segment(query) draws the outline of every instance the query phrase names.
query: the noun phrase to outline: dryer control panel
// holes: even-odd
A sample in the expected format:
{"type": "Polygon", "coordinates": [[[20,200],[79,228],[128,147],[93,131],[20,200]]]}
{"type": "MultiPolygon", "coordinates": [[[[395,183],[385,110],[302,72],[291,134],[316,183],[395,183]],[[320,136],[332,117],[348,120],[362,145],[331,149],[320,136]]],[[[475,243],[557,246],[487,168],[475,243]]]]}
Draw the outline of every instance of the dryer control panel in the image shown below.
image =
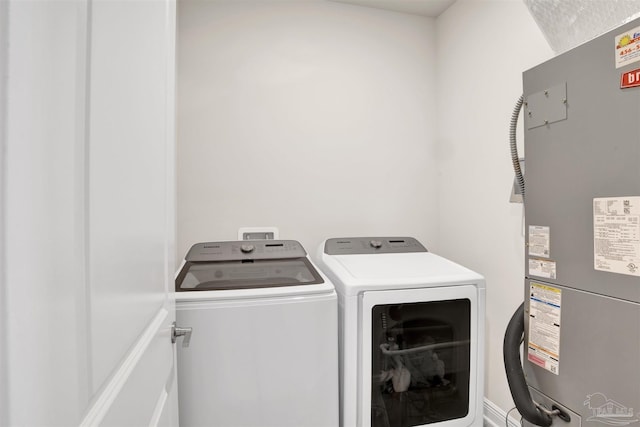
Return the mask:
{"type": "Polygon", "coordinates": [[[336,238],[328,239],[325,244],[324,252],[329,255],[366,254],[387,253],[395,253],[428,252],[426,248],[417,240],[411,237],[359,237],[355,238],[336,238]]]}
{"type": "Polygon", "coordinates": [[[236,241],[214,242],[199,243],[192,246],[185,259],[189,262],[207,262],[253,260],[285,259],[306,257],[307,253],[299,242],[292,240],[258,240],[254,241],[236,241]]]}

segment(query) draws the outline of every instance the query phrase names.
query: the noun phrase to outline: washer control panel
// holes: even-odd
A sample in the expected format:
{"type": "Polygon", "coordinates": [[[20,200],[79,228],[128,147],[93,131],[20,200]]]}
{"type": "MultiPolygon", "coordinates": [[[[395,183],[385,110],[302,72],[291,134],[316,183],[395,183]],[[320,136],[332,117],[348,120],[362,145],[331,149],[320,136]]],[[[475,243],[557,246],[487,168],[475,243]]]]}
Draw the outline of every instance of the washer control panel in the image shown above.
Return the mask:
{"type": "Polygon", "coordinates": [[[423,252],[428,252],[426,248],[417,240],[411,237],[358,237],[356,238],[336,238],[328,239],[325,244],[324,252],[329,255],[359,254],[398,253],[423,252]]]}
{"type": "Polygon", "coordinates": [[[185,259],[192,262],[205,262],[251,260],[258,260],[281,259],[306,257],[307,253],[299,242],[292,240],[257,240],[255,241],[236,241],[214,242],[199,243],[192,246],[185,259]]]}

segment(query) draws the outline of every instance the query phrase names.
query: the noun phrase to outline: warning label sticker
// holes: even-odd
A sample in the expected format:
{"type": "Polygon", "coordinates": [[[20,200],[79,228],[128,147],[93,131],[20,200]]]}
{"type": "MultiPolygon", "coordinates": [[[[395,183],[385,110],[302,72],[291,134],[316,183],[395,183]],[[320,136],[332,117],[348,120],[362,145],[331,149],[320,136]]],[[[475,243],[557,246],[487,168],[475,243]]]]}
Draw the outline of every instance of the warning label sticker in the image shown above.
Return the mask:
{"type": "Polygon", "coordinates": [[[616,69],[626,65],[640,61],[640,27],[636,27],[624,33],[620,34],[615,37],[615,45],[616,69]]]}
{"type": "Polygon", "coordinates": [[[531,258],[528,262],[529,270],[529,274],[532,275],[549,279],[556,279],[556,262],[554,261],[542,259],[531,258]]]}
{"type": "Polygon", "coordinates": [[[547,285],[531,282],[530,289],[528,344],[528,360],[554,374],[559,375],[561,299],[561,290],[547,285]]]}
{"type": "Polygon", "coordinates": [[[640,276],[640,197],[597,198],[593,200],[594,246],[594,269],[609,272],[636,276],[640,276]]]}
{"type": "Polygon", "coordinates": [[[541,226],[529,225],[528,252],[530,256],[549,258],[550,254],[550,229],[546,226],[541,226]]]}

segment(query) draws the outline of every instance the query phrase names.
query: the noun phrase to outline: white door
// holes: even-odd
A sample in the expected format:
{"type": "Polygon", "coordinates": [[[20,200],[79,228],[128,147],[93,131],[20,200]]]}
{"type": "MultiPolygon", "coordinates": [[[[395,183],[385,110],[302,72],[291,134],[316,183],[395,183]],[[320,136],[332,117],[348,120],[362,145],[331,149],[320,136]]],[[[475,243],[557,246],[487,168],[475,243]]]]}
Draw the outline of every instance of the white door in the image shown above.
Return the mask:
{"type": "Polygon", "coordinates": [[[0,243],[0,425],[40,426],[103,425],[124,426],[177,425],[177,395],[174,346],[170,336],[175,315],[173,291],[174,227],[174,136],[175,0],[124,1],[102,0],[37,1],[0,1],[0,140],[0,243]]]}

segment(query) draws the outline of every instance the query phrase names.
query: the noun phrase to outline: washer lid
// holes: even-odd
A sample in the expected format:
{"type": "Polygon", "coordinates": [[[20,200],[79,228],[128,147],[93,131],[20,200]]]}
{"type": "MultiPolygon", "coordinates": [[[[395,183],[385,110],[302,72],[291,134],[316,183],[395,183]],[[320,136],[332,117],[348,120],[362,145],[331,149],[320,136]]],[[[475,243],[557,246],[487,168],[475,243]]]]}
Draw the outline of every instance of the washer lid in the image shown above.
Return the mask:
{"type": "Polygon", "coordinates": [[[307,258],[306,253],[297,241],[285,241],[268,240],[260,241],[217,242],[195,244],[186,256],[186,261],[175,282],[176,292],[195,291],[228,290],[307,285],[324,283],[323,279],[307,258]]]}
{"type": "Polygon", "coordinates": [[[241,261],[207,262],[187,262],[176,280],[176,292],[244,289],[320,284],[324,282],[318,273],[309,262],[307,257],[297,259],[241,261]]]}

